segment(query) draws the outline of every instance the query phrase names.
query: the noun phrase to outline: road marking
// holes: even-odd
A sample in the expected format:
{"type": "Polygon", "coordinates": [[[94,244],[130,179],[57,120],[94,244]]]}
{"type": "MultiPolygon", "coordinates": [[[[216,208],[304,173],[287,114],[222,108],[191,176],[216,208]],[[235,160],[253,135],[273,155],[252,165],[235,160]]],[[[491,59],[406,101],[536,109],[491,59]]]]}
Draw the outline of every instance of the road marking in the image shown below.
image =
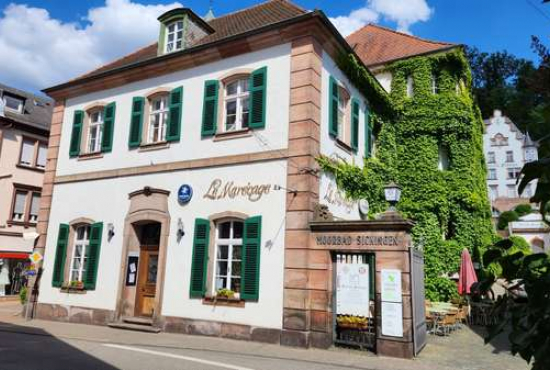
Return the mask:
{"type": "Polygon", "coordinates": [[[204,360],[199,358],[184,356],[163,352],[155,351],[133,347],[114,344],[103,344],[103,346],[107,347],[120,349],[137,352],[166,357],[171,358],[184,360],[213,366],[220,367],[233,370],[253,370],[253,369],[237,366],[230,365],[223,363],[212,361],[204,360]]]}

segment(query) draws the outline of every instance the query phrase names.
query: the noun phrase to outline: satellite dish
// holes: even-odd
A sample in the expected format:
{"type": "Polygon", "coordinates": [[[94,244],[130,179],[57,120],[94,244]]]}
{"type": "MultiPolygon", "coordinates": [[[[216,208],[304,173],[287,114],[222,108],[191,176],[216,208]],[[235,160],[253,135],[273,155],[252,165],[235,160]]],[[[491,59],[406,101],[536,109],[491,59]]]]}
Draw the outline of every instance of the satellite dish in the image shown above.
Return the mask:
{"type": "Polygon", "coordinates": [[[358,203],[359,210],[362,215],[368,215],[370,208],[370,206],[368,200],[364,199],[360,199],[358,203]]]}

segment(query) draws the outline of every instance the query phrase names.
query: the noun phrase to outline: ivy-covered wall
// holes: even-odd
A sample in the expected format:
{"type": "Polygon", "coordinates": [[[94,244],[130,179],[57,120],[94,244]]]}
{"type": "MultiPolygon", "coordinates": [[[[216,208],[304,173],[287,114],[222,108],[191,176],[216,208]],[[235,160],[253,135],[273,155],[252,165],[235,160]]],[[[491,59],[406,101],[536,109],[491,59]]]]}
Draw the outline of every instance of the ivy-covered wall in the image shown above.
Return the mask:
{"type": "MultiPolygon", "coordinates": [[[[380,110],[371,102],[376,137],[374,158],[367,158],[364,169],[345,163],[337,163],[327,158],[319,158],[322,169],[334,173],[340,187],[353,199],[367,198],[371,206],[371,217],[387,208],[382,194],[384,185],[393,180],[404,188],[398,208],[403,215],[417,222],[413,232],[415,244],[424,249],[427,300],[447,300],[457,294],[455,284],[447,277],[459,269],[462,248],[468,248],[476,258],[480,252],[493,242],[494,235],[491,223],[490,205],[486,189],[486,171],[482,145],[483,121],[470,93],[471,76],[468,64],[461,49],[457,48],[443,54],[415,57],[390,64],[385,69],[393,74],[389,109],[386,103],[380,110]],[[448,167],[442,171],[439,167],[440,153],[447,153],[448,167]],[[410,75],[413,80],[413,97],[407,97],[407,80],[410,75]],[[435,75],[437,83],[437,94],[433,93],[432,79],[435,75]]],[[[340,59],[341,70],[356,70],[355,74],[360,75],[364,68],[358,65],[353,56],[340,59]]]]}

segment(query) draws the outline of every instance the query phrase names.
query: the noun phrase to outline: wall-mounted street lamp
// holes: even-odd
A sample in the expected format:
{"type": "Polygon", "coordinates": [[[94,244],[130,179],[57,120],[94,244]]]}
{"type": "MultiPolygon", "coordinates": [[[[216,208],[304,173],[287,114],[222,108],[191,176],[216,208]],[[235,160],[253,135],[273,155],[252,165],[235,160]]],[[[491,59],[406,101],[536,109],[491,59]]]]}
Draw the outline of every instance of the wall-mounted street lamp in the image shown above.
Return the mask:
{"type": "Polygon", "coordinates": [[[386,211],[379,215],[378,215],[377,219],[390,221],[393,220],[401,220],[402,218],[396,208],[396,205],[399,201],[401,196],[402,188],[393,181],[384,187],[384,192],[385,200],[391,205],[386,211]]]}
{"type": "Polygon", "coordinates": [[[385,186],[384,189],[385,199],[390,205],[389,211],[392,212],[396,212],[396,205],[399,201],[401,196],[402,189],[399,185],[392,181],[392,182],[385,186]]]}
{"type": "Polygon", "coordinates": [[[177,235],[178,243],[185,234],[184,227],[184,226],[183,222],[181,218],[178,219],[177,230],[177,235]]]}
{"type": "Polygon", "coordinates": [[[114,225],[113,223],[108,223],[107,228],[108,233],[108,237],[109,241],[112,239],[115,234],[114,225]]]}

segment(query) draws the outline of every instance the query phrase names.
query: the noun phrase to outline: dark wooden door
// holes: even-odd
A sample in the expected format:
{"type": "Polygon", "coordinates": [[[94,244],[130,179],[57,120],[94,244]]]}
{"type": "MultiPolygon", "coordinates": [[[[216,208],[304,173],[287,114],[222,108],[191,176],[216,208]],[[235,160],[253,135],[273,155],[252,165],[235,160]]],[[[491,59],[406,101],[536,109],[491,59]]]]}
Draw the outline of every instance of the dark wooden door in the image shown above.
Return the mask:
{"type": "Polygon", "coordinates": [[[146,247],[148,248],[142,248],[140,254],[138,277],[136,299],[136,316],[142,316],[151,317],[154,313],[158,265],[158,257],[159,255],[158,248],[146,247]]]}

